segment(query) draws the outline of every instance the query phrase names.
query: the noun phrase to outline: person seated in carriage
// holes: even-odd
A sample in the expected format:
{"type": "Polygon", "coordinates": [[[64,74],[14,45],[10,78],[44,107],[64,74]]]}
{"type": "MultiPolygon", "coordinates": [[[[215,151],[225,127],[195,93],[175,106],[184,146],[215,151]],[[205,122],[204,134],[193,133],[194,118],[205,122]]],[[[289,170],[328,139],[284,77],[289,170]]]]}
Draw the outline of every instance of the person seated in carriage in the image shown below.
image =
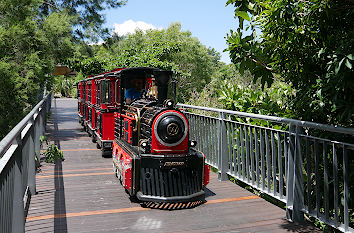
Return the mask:
{"type": "Polygon", "coordinates": [[[127,89],[125,93],[125,97],[126,103],[130,104],[130,103],[136,99],[141,98],[145,91],[143,88],[144,86],[144,81],[143,79],[135,78],[130,81],[132,87],[127,89]]]}
{"type": "Polygon", "coordinates": [[[131,87],[126,90],[125,95],[125,100],[127,104],[129,104],[136,99],[142,98],[144,96],[150,99],[157,99],[157,87],[154,78],[148,78],[151,79],[146,81],[145,90],[144,87],[144,79],[135,78],[130,81],[131,87]]]}

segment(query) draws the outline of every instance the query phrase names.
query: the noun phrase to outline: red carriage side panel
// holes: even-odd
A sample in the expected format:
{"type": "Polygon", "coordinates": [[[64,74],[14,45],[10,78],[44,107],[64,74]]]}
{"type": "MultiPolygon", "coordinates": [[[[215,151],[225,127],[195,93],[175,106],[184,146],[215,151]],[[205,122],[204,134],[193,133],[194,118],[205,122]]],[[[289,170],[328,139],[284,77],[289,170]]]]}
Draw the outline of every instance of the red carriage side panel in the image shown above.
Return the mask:
{"type": "Polygon", "coordinates": [[[132,186],[132,159],[130,155],[121,147],[120,147],[116,141],[113,142],[113,146],[112,155],[113,161],[118,171],[117,175],[120,179],[122,181],[122,185],[130,192],[131,192],[132,186]]]}
{"type": "Polygon", "coordinates": [[[103,112],[105,113],[101,113],[102,121],[102,131],[103,129],[102,136],[102,140],[114,140],[114,123],[115,125],[114,117],[114,113],[112,112],[108,112],[110,113],[103,112]]]}

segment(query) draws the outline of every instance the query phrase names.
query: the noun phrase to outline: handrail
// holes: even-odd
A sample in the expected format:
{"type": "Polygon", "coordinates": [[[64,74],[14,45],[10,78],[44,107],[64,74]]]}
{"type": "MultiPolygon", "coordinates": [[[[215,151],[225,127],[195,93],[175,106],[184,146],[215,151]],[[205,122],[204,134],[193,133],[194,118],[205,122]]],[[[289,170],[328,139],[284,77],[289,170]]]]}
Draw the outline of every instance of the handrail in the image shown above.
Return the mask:
{"type": "Polygon", "coordinates": [[[0,228],[0,232],[25,232],[24,200],[30,200],[30,196],[36,193],[36,183],[35,179],[36,171],[35,160],[40,161],[40,136],[44,134],[45,128],[46,115],[50,109],[52,94],[49,93],[0,141],[0,228]]]}
{"type": "MultiPolygon", "coordinates": [[[[47,95],[33,108],[31,112],[26,115],[7,135],[0,141],[0,159],[13,142],[19,135],[33,117],[36,112],[37,114],[37,112],[44,102],[48,95],[47,95]]],[[[0,166],[0,174],[2,170],[2,169],[0,166]]]]}
{"type": "Polygon", "coordinates": [[[218,113],[222,113],[236,115],[242,117],[247,117],[262,120],[270,121],[279,123],[292,124],[298,126],[305,127],[309,127],[322,130],[327,130],[333,132],[347,134],[354,135],[354,128],[348,128],[337,126],[328,125],[317,123],[312,122],[286,118],[282,117],[278,117],[251,113],[241,112],[229,110],[212,108],[208,107],[195,106],[183,104],[177,104],[178,107],[194,109],[214,112],[218,113]]]}

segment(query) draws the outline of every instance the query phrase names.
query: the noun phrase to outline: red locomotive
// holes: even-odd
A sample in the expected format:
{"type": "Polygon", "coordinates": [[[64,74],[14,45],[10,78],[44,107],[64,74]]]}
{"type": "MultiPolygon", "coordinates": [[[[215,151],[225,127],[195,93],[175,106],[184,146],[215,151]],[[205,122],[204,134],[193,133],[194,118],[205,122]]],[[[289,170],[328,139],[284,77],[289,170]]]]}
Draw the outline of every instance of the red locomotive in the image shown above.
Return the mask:
{"type": "Polygon", "coordinates": [[[79,117],[89,130],[93,138],[97,138],[97,142],[102,151],[102,156],[112,155],[114,171],[128,193],[142,201],[169,202],[186,202],[203,199],[204,195],[204,187],[209,183],[209,166],[205,164],[205,157],[203,153],[194,149],[196,142],[189,140],[189,127],[188,120],[182,112],[176,108],[172,100],[167,98],[168,94],[168,86],[173,72],[152,68],[140,67],[136,68],[118,69],[106,73],[91,77],[78,83],[79,111],[79,117]],[[87,94],[92,97],[90,103],[82,101],[87,94]],[[93,100],[92,95],[94,88],[97,99],[93,100]],[[85,116],[85,103],[89,117],[85,116]]]}

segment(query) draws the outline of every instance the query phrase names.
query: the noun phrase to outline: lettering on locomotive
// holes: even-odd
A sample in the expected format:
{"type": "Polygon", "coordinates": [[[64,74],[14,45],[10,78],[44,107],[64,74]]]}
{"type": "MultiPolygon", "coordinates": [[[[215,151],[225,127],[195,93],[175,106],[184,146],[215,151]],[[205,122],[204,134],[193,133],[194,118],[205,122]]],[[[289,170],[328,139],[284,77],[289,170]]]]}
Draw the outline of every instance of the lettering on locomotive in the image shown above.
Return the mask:
{"type": "Polygon", "coordinates": [[[174,161],[176,162],[165,162],[164,165],[165,167],[180,166],[184,166],[185,163],[182,161],[183,162],[178,162],[174,161]]]}

